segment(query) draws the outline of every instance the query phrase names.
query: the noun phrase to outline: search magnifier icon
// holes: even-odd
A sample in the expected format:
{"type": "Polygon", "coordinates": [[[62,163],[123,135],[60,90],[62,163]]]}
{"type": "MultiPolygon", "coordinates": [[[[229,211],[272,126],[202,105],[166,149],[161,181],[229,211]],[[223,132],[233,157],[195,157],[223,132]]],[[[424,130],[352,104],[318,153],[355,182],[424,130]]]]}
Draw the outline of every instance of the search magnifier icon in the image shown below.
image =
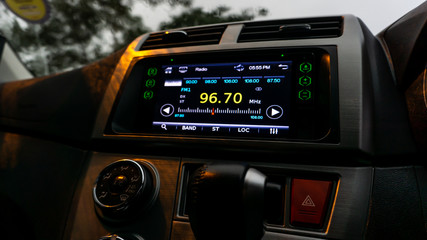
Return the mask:
{"type": "Polygon", "coordinates": [[[166,124],[162,124],[161,127],[162,129],[167,130],[166,124]]]}

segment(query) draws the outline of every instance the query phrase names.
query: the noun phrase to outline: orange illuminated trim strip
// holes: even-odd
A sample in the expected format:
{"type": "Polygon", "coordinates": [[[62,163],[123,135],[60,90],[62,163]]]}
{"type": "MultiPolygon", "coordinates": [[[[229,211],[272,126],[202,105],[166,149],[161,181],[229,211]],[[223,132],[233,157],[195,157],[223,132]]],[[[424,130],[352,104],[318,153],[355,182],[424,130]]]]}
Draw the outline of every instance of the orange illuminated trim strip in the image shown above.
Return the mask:
{"type": "MultiPolygon", "coordinates": [[[[112,88],[108,89],[111,91],[106,93],[115,96],[114,93],[117,93],[125,76],[126,76],[127,72],[135,63],[134,59],[140,59],[152,55],[154,51],[147,50],[145,51],[140,51],[136,49],[137,46],[140,42],[142,40],[142,36],[140,36],[131,43],[123,54],[115,69],[110,83],[112,88]]],[[[155,52],[157,54],[166,54],[169,53],[165,50],[160,50],[156,49],[155,52]]]]}
{"type": "Polygon", "coordinates": [[[340,182],[342,180],[338,180],[337,185],[335,192],[334,200],[333,203],[329,217],[328,223],[326,229],[325,234],[329,234],[328,233],[331,223],[334,211],[336,203],[339,190],[340,182]]]}

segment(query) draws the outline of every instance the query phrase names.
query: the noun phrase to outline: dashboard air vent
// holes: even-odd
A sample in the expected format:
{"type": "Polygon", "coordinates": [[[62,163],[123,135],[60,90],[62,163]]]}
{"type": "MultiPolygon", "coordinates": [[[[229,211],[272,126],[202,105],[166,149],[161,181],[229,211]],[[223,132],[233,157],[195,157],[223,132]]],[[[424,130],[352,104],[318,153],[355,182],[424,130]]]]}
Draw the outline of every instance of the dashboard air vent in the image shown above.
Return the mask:
{"type": "Polygon", "coordinates": [[[220,26],[216,26],[197,28],[192,28],[168,31],[155,33],[151,34],[141,47],[141,51],[142,50],[178,47],[217,44],[220,42],[222,35],[225,30],[226,26],[222,25],[220,26]]]}
{"type": "Polygon", "coordinates": [[[246,23],[239,37],[238,42],[272,41],[273,40],[301,39],[316,38],[322,38],[339,37],[342,33],[342,24],[343,20],[342,17],[326,17],[322,18],[299,19],[287,20],[265,21],[258,22],[246,23]]]}

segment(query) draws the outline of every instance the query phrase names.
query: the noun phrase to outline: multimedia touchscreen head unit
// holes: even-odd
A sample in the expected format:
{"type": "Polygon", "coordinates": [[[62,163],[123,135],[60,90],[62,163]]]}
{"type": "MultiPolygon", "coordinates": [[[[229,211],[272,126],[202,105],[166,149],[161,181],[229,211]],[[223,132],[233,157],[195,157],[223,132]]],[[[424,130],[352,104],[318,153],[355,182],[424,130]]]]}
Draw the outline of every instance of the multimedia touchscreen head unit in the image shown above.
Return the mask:
{"type": "Polygon", "coordinates": [[[135,64],[128,78],[114,116],[111,129],[115,133],[127,133],[211,136],[281,139],[320,139],[328,135],[331,128],[331,79],[330,60],[331,52],[320,48],[311,49],[277,49],[173,55],[140,59],[135,64]]]}
{"type": "MultiPolygon", "coordinates": [[[[162,65],[160,70],[163,74],[158,92],[160,96],[156,101],[153,122],[154,129],[172,132],[195,132],[213,134],[220,133],[227,134],[240,133],[261,135],[272,134],[280,135],[289,130],[291,106],[291,86],[290,82],[291,76],[292,61],[271,61],[267,62],[237,62],[215,63],[183,64],[172,64],[162,65]]],[[[312,96],[306,96],[307,100],[312,96]]]]}

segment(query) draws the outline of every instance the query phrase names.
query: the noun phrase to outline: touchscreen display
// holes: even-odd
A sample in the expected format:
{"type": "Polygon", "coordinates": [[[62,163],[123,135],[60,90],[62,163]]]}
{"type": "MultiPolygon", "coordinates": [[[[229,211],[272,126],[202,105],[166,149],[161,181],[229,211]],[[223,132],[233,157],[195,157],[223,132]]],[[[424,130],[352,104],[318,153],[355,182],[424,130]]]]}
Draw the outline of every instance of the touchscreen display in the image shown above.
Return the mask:
{"type": "MultiPolygon", "coordinates": [[[[111,132],[118,134],[141,134],[149,136],[176,137],[187,136],[256,139],[322,139],[330,133],[331,125],[331,83],[337,77],[330,72],[331,58],[326,50],[317,48],[293,49],[274,49],[207,52],[186,54],[167,54],[160,56],[142,58],[137,60],[127,78],[111,122],[111,132]]],[[[329,47],[330,52],[334,53],[334,47],[329,47]]]]}
{"type": "Polygon", "coordinates": [[[169,64],[161,66],[161,79],[158,94],[163,96],[156,101],[154,116],[152,125],[155,130],[169,132],[194,133],[255,135],[283,135],[290,129],[290,117],[292,113],[291,104],[291,97],[292,61],[242,62],[213,63],[195,64],[169,64]]]}

